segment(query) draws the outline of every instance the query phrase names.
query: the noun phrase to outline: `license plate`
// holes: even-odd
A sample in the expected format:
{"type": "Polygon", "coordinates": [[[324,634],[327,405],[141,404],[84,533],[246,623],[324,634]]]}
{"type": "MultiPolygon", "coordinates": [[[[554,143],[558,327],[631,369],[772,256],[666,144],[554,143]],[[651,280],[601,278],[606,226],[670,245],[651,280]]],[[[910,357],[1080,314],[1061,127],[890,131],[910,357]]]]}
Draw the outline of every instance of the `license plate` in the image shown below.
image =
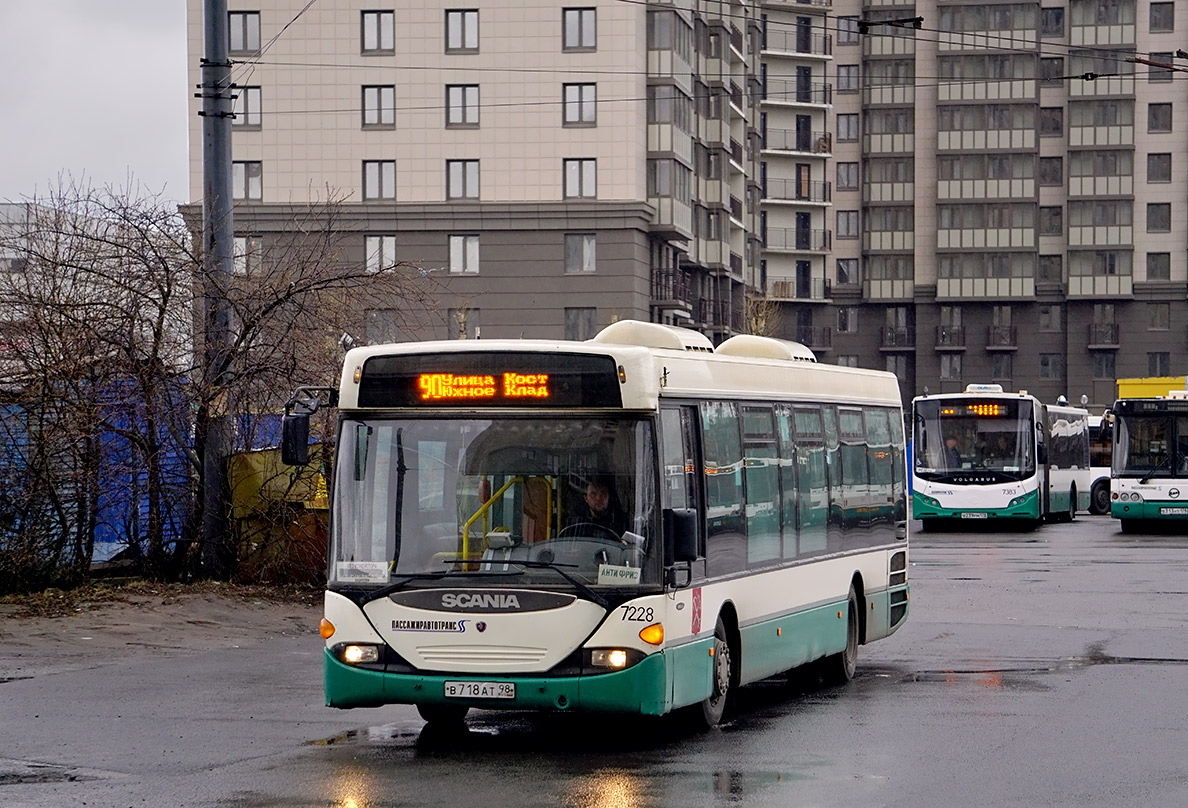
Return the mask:
{"type": "Polygon", "coordinates": [[[515,699],[515,683],[509,682],[481,681],[445,681],[444,686],[444,697],[466,698],[515,699]]]}
{"type": "Polygon", "coordinates": [[[988,514],[983,512],[966,512],[961,514],[961,519],[984,519],[988,518],[988,514]]]}
{"type": "Polygon", "coordinates": [[[1160,509],[1160,515],[1165,516],[1188,516],[1188,507],[1164,507],[1160,509]]]}

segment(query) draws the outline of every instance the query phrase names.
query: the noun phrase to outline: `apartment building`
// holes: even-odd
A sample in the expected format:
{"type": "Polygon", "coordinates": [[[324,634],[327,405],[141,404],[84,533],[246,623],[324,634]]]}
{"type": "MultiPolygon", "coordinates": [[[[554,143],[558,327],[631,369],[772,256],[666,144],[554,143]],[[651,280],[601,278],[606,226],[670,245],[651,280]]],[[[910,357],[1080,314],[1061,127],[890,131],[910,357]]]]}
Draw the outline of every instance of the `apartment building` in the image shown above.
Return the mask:
{"type": "MultiPolygon", "coordinates": [[[[1179,374],[1188,369],[1188,83],[1180,72],[1174,3],[1127,0],[992,4],[823,0],[550,3],[515,2],[470,6],[428,1],[410,9],[340,0],[231,0],[230,22],[237,104],[233,141],[237,232],[244,241],[274,237],[285,210],[335,194],[351,227],[356,260],[377,266],[404,260],[446,279],[435,333],[403,333],[393,311],[369,311],[362,336],[369,340],[442,336],[585,337],[615,319],[631,317],[696,327],[715,339],[753,330],[806,343],[822,361],[889,369],[900,376],[905,396],[992,381],[1053,400],[1060,394],[1108,405],[1117,377],[1179,374]]],[[[201,49],[201,2],[189,0],[194,83],[201,49]]],[[[201,188],[201,126],[194,100],[191,187],[201,188]]]]}

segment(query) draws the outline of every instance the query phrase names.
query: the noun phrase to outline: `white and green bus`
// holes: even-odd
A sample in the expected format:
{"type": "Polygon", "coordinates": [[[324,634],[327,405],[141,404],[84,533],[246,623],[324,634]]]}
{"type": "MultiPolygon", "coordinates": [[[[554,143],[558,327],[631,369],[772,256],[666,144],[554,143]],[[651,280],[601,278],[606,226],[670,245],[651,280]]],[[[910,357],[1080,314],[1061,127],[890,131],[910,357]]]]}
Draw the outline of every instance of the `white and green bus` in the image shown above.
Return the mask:
{"type": "Polygon", "coordinates": [[[285,410],[285,461],[304,461],[310,414],[323,396],[339,407],[333,475],[328,582],[322,626],[326,703],[341,708],[413,703],[427,721],[461,720],[470,708],[594,711],[659,715],[684,707],[709,726],[719,721],[736,687],[813,663],[824,677],[841,683],[853,676],[858,646],[890,635],[907,617],[906,467],[898,381],[889,373],[818,364],[803,345],[761,337],[737,335],[716,347],[698,332],[637,321],[619,321],[588,341],[484,340],[380,345],[349,350],[339,388],[302,388],[285,410]],[[584,501],[596,481],[619,515],[617,522],[593,518],[584,501]]]}
{"type": "Polygon", "coordinates": [[[1024,391],[1012,394],[996,384],[970,384],[963,393],[918,396],[913,401],[913,479],[912,514],[926,530],[950,527],[964,520],[1008,520],[1025,527],[1033,527],[1045,520],[1073,520],[1078,510],[1088,510],[1093,479],[1090,471],[1089,418],[1087,410],[1061,404],[1047,405],[1024,391]]]}
{"type": "Polygon", "coordinates": [[[1164,523],[1178,523],[1188,527],[1188,391],[1171,391],[1167,397],[1120,399],[1113,405],[1114,435],[1110,514],[1119,519],[1122,532],[1136,532],[1164,523]]]}

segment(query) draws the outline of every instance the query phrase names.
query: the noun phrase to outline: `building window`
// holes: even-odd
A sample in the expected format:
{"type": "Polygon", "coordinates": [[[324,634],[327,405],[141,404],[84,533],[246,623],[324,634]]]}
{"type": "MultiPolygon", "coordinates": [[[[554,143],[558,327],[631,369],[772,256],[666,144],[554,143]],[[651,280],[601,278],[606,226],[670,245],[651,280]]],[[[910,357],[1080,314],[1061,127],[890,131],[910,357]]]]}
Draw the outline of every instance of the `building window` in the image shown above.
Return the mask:
{"type": "Polygon", "coordinates": [[[1165,331],[1170,329],[1170,303],[1166,302],[1152,302],[1147,304],[1148,312],[1148,330],[1154,330],[1165,331]]]}
{"type": "Polygon", "coordinates": [[[849,258],[847,259],[837,259],[836,266],[837,284],[858,284],[860,281],[858,271],[858,259],[849,258]]]}
{"type": "Polygon", "coordinates": [[[367,309],[365,315],[365,333],[368,344],[376,344],[400,341],[400,331],[401,313],[396,309],[367,309]]]}
{"type": "Polygon", "coordinates": [[[228,14],[229,29],[229,52],[238,54],[259,52],[260,46],[260,13],[256,11],[235,11],[228,14]]]}
{"type": "Polygon", "coordinates": [[[449,272],[454,273],[477,273],[479,269],[479,235],[449,235],[449,272]]]}
{"type": "Polygon", "coordinates": [[[1146,228],[1147,232],[1171,232],[1171,203],[1147,203],[1147,217],[1146,228]]]}
{"type": "Polygon", "coordinates": [[[563,161],[564,191],[564,198],[596,198],[597,192],[596,159],[567,159],[563,161]]]}
{"type": "Polygon", "coordinates": [[[1065,26],[1064,17],[1064,7],[1040,8],[1040,23],[1039,25],[1041,37],[1063,37],[1065,26]]]}
{"type": "Polygon", "coordinates": [[[393,267],[396,263],[395,251],[396,247],[396,235],[366,235],[364,239],[365,247],[365,268],[368,273],[374,274],[393,267]]]}
{"type": "Polygon", "coordinates": [[[1152,103],[1148,105],[1148,133],[1163,133],[1172,131],[1172,103],[1152,103]]]}
{"type": "Polygon", "coordinates": [[[448,160],[446,165],[447,169],[447,199],[479,199],[479,160],[448,160]]]}
{"type": "Polygon", "coordinates": [[[1041,206],[1039,209],[1039,218],[1038,225],[1039,235],[1051,235],[1058,236],[1063,235],[1063,208],[1060,206],[1041,206]]]}
{"type": "Polygon", "coordinates": [[[858,211],[838,211],[837,216],[837,232],[838,238],[858,238],[859,234],[859,218],[858,211]]]}
{"type": "Polygon", "coordinates": [[[892,373],[902,380],[906,380],[908,376],[907,363],[907,357],[902,354],[887,354],[885,358],[885,367],[886,371],[892,373]]]}
{"type": "Polygon", "coordinates": [[[478,52],[479,45],[478,10],[446,10],[446,52],[478,52]]]}
{"type": "Polygon", "coordinates": [[[1040,58],[1040,83],[1046,85],[1059,85],[1063,83],[1064,79],[1064,59],[1059,57],[1040,58]]]}
{"type": "Polygon", "coordinates": [[[1037,280],[1041,282],[1054,283],[1059,283],[1063,281],[1062,264],[1062,255],[1040,255],[1038,259],[1037,280]]]}
{"type": "Polygon", "coordinates": [[[256,236],[235,236],[232,243],[233,249],[233,272],[237,275],[244,275],[252,273],[258,269],[263,249],[261,237],[256,236]]]}
{"type": "Polygon", "coordinates": [[[564,311],[565,325],[565,339],[579,341],[591,339],[596,333],[596,309],[592,307],[566,307],[564,311]]]}
{"type": "Polygon", "coordinates": [[[596,83],[582,83],[580,84],[563,84],[563,124],[567,126],[590,125],[596,124],[596,83]]]}
{"type": "Polygon", "coordinates": [[[857,92],[859,89],[859,65],[838,65],[838,71],[837,88],[838,92],[857,92]]]}
{"type": "Polygon", "coordinates": [[[1170,280],[1170,253],[1164,252],[1147,253],[1146,265],[1147,268],[1146,277],[1148,281],[1159,280],[1163,281],[1170,280]]]}
{"type": "Polygon", "coordinates": [[[232,169],[233,200],[262,201],[262,161],[233,161],[232,169]]]}
{"type": "Polygon", "coordinates": [[[837,115],[837,138],[839,142],[848,142],[857,141],[859,137],[859,116],[855,113],[845,113],[837,115]]]}
{"type": "Polygon", "coordinates": [[[1039,157],[1039,169],[1038,184],[1041,186],[1063,186],[1063,162],[1062,157],[1039,157]]]}
{"type": "Polygon", "coordinates": [[[1093,365],[1093,378],[1096,380],[1114,379],[1116,377],[1115,368],[1115,351],[1098,351],[1091,353],[1093,365]]]}
{"type": "Polygon", "coordinates": [[[596,10],[592,8],[568,8],[563,10],[563,51],[596,50],[596,10]]]}
{"type": "Polygon", "coordinates": [[[1151,33],[1158,32],[1170,32],[1174,31],[1174,2],[1151,2],[1150,7],[1149,28],[1151,33]]]}
{"type": "Polygon", "coordinates": [[[1041,353],[1039,356],[1039,376],[1043,379],[1056,380],[1064,378],[1063,365],[1063,355],[1054,353],[1041,353]]]}
{"type": "Polygon", "coordinates": [[[363,161],[363,200],[368,201],[385,199],[394,200],[396,195],[395,186],[396,182],[395,161],[363,161]]]}
{"type": "Polygon", "coordinates": [[[395,123],[395,86],[362,86],[362,127],[367,128],[393,128],[395,123]]]}
{"type": "Polygon", "coordinates": [[[836,178],[837,190],[841,191],[852,190],[858,190],[859,184],[859,167],[857,162],[838,162],[836,169],[836,178]]]}
{"type": "Polygon", "coordinates": [[[1064,133],[1063,120],[1063,107],[1049,107],[1040,109],[1038,124],[1039,137],[1062,137],[1064,133]]]}
{"type": "Polygon", "coordinates": [[[1170,376],[1170,354],[1167,352],[1148,352],[1148,376],[1170,376]]]}
{"type": "Polygon", "coordinates": [[[260,128],[262,123],[261,109],[262,93],[261,88],[257,86],[246,86],[238,88],[235,92],[233,110],[234,114],[232,125],[237,128],[260,128]]]}
{"type": "Polygon", "coordinates": [[[1039,305],[1038,331],[1043,332],[1058,332],[1062,331],[1062,307],[1059,305],[1039,305]]]}
{"type": "Polygon", "coordinates": [[[996,352],[991,356],[991,378],[994,380],[1011,380],[1013,373],[1013,356],[1009,353],[996,352]]]}
{"type": "Polygon", "coordinates": [[[858,320],[859,308],[855,306],[842,306],[837,309],[837,329],[838,333],[847,333],[849,334],[858,333],[858,320]]]}
{"type": "Polygon", "coordinates": [[[858,366],[858,355],[853,355],[839,354],[836,361],[838,366],[857,368],[858,366]]]}
{"type": "Polygon", "coordinates": [[[1171,181],[1172,154],[1168,153],[1149,153],[1147,159],[1147,183],[1165,183],[1171,181]]]}
{"type": "Polygon", "coordinates": [[[450,330],[449,339],[477,339],[480,335],[480,308],[449,308],[447,314],[450,330]]]}
{"type": "Polygon", "coordinates": [[[446,127],[451,128],[477,128],[479,124],[479,85],[447,85],[446,89],[447,103],[447,112],[446,127]]]}
{"type": "Polygon", "coordinates": [[[855,45],[860,44],[860,30],[858,17],[854,16],[841,16],[837,18],[837,45],[855,45]]]}
{"type": "Polygon", "coordinates": [[[942,353],[940,356],[940,378],[944,380],[960,380],[962,377],[962,355],[958,353],[942,353]]]}
{"type": "Polygon", "coordinates": [[[394,54],[394,11],[363,11],[361,17],[361,53],[366,54],[394,54]]]}
{"type": "Polygon", "coordinates": [[[1153,64],[1147,65],[1148,69],[1148,83],[1172,83],[1175,70],[1170,67],[1162,67],[1158,65],[1171,65],[1175,55],[1171,52],[1151,52],[1149,59],[1153,64]]]}
{"type": "Polygon", "coordinates": [[[593,272],[596,268],[596,235],[591,233],[573,234],[565,234],[565,269],[566,273],[593,272]]]}

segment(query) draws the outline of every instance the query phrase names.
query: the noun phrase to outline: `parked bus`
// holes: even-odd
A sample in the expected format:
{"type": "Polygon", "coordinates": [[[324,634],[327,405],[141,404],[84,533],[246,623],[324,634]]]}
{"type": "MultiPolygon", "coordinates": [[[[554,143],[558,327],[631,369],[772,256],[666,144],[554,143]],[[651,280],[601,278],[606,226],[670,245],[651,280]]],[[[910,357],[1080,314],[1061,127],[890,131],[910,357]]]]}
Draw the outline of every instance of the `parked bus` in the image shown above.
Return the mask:
{"type": "Polygon", "coordinates": [[[1089,512],[1096,515],[1110,514],[1110,485],[1112,458],[1113,432],[1112,415],[1108,411],[1102,415],[1089,415],[1090,467],[1091,486],[1089,512]]]}
{"type": "Polygon", "coordinates": [[[1181,522],[1188,526],[1188,391],[1171,391],[1167,397],[1116,400],[1113,408],[1114,426],[1114,445],[1110,515],[1119,519],[1122,532],[1136,532],[1159,522],[1181,522]]]}
{"type": "Polygon", "coordinates": [[[303,462],[310,415],[327,396],[339,407],[336,455],[332,482],[328,582],[323,623],[325,702],[339,708],[413,703],[427,721],[461,721],[470,708],[594,711],[659,715],[684,707],[707,725],[717,724],[737,687],[807,664],[836,683],[852,678],[859,645],[887,637],[906,621],[908,601],[904,441],[898,382],[890,373],[818,364],[804,346],[763,337],[735,336],[716,348],[698,331],[620,320],[588,341],[488,340],[381,345],[349,350],[338,389],[301,388],[287,407],[283,452],[288,462],[303,462]],[[593,517],[591,491],[618,510],[618,521],[593,517]]]}
{"type": "Polygon", "coordinates": [[[1020,525],[1033,527],[1045,520],[1072,520],[1078,510],[1088,509],[1091,490],[1088,415],[1085,409],[1062,405],[1046,405],[1026,392],[1008,393],[998,384],[970,384],[963,393],[919,396],[913,400],[913,518],[921,519],[924,530],[947,526],[961,520],[1012,520],[1020,525]]]}

